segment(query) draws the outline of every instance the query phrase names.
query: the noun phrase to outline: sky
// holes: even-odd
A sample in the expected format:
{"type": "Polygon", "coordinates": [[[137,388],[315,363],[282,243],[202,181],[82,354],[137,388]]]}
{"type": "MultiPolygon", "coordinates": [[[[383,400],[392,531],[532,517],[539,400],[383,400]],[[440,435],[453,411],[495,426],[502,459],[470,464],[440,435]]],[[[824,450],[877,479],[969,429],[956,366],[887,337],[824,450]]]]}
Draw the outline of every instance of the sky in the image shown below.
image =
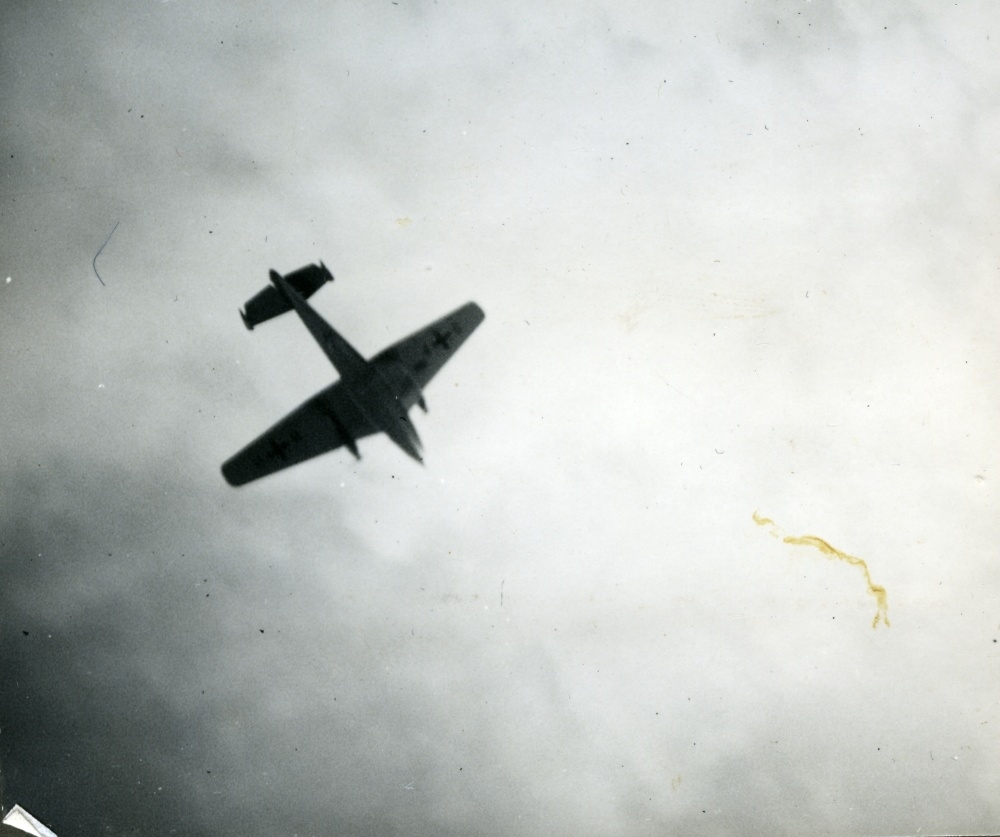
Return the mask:
{"type": "Polygon", "coordinates": [[[991,3],[716,2],[700,3],[304,3],[283,14],[265,3],[53,2],[7,2],[0,13],[0,428],[0,806],[21,805],[60,834],[324,835],[337,834],[979,834],[1000,829],[1000,539],[998,176],[1000,11],[991,3]],[[361,461],[341,450],[236,490],[221,479],[220,463],[336,376],[323,354],[291,314],[246,332],[236,312],[268,279],[321,258],[337,278],[310,301],[366,357],[471,299],[487,318],[425,391],[430,413],[412,415],[425,447],[423,468],[381,436],[360,441],[361,461]]]}

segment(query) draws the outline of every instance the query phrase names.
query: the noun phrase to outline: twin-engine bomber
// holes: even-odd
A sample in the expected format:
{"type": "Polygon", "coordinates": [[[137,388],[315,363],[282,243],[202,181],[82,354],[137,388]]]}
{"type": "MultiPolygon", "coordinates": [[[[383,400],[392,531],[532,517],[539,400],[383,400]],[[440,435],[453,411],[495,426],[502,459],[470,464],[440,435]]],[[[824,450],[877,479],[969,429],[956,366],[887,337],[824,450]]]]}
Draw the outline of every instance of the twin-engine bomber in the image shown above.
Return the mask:
{"type": "Polygon", "coordinates": [[[402,339],[367,361],[305,301],[325,283],[334,279],[323,263],[310,265],[284,276],[271,269],[271,285],[249,300],[240,315],[248,328],[294,309],[339,373],[340,380],[316,394],[224,463],[221,472],[230,485],[239,486],[345,445],[357,459],[361,459],[356,440],[382,431],[413,459],[422,462],[420,439],[407,413],[416,403],[426,412],[423,389],[486,316],[479,306],[471,301],[414,334],[402,339]]]}

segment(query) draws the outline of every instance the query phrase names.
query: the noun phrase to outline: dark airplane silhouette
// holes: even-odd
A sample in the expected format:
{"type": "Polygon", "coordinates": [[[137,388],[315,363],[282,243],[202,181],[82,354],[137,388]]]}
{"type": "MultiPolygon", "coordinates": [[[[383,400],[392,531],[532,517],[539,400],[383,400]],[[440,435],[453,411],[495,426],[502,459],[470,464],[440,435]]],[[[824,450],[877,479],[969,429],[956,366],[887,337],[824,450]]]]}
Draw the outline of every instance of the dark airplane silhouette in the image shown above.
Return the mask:
{"type": "Polygon", "coordinates": [[[273,284],[253,297],[240,313],[248,328],[294,309],[340,374],[340,380],[313,396],[223,464],[222,473],[228,483],[236,487],[345,445],[359,459],[357,439],[382,431],[410,456],[422,462],[420,440],[407,412],[415,403],[427,412],[422,390],[484,318],[484,313],[473,301],[387,348],[367,361],[303,299],[334,278],[322,263],[308,266],[284,277],[272,270],[269,275],[273,284]]]}

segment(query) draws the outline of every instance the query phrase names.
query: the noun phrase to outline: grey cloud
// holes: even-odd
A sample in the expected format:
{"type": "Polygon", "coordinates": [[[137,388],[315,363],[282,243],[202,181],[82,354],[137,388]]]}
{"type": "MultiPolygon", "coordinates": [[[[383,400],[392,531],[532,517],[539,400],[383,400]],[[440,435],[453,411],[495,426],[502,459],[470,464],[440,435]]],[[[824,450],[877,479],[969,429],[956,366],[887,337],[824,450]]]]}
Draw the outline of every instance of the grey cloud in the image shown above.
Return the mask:
{"type": "Polygon", "coordinates": [[[262,6],[198,7],[173,2],[132,8],[21,5],[7,15],[0,77],[12,100],[2,135],[0,322],[0,551],[4,565],[0,753],[5,795],[70,835],[111,827],[122,833],[628,833],[762,831],[982,830],[992,817],[995,627],[990,612],[994,370],[989,137],[996,103],[982,21],[906,3],[875,11],[844,5],[762,6],[477,8],[406,2],[275,16],[262,6]],[[294,319],[246,333],[235,311],[275,268],[286,270],[322,257],[338,277],[316,307],[367,353],[472,297],[488,311],[487,324],[428,393],[431,414],[416,416],[429,459],[411,470],[375,439],[358,462],[334,454],[237,492],[221,481],[219,463],[334,374],[294,319]],[[872,604],[853,569],[790,547],[753,524],[753,510],[863,557],[888,591],[892,629],[871,631],[872,604]],[[91,258],[120,219],[99,263],[106,287],[92,273],[91,258]]]}

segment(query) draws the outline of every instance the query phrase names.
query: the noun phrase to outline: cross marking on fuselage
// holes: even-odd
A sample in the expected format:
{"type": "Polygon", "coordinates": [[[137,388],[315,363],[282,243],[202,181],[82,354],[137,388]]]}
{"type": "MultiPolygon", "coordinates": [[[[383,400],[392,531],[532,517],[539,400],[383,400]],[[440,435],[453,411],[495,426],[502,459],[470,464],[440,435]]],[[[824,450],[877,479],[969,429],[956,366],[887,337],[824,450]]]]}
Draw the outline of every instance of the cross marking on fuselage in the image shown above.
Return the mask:
{"type": "Polygon", "coordinates": [[[291,447],[291,443],[288,441],[280,441],[276,437],[271,441],[269,454],[282,460],[286,459],[286,451],[291,447]]]}

